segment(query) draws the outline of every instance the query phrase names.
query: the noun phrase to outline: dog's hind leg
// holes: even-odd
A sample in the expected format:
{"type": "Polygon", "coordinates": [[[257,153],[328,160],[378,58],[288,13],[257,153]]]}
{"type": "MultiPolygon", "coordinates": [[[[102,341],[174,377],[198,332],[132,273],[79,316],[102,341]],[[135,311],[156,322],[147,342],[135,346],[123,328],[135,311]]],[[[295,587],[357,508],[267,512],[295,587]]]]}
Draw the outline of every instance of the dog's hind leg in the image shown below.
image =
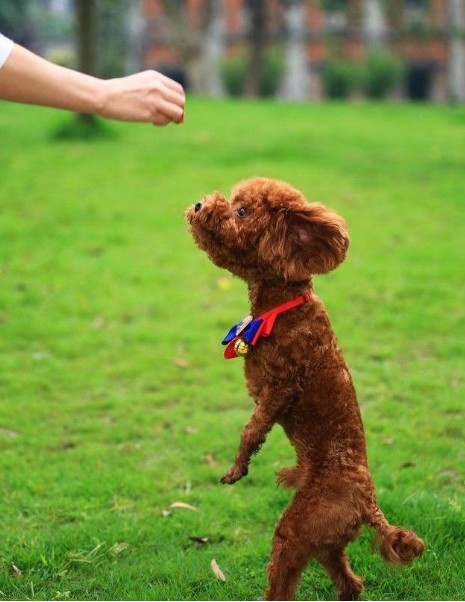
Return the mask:
{"type": "Polygon", "coordinates": [[[356,599],[363,589],[362,580],[353,574],[348,565],[344,550],[345,546],[356,538],[362,521],[361,513],[353,505],[350,493],[346,491],[346,497],[337,487],[320,482],[318,493],[302,489],[298,490],[294,498],[285,511],[275,531],[270,562],[268,568],[268,587],[265,594],[265,600],[294,600],[299,579],[309,559],[316,558],[323,564],[337,588],[339,599],[356,599]]]}
{"type": "Polygon", "coordinates": [[[288,538],[281,533],[278,526],[273,539],[273,544],[270,562],[268,566],[268,586],[264,598],[266,600],[294,600],[297,587],[300,577],[307,564],[308,561],[312,554],[312,548],[302,543],[299,539],[288,538]]]}
{"type": "Polygon", "coordinates": [[[268,586],[264,596],[264,600],[294,600],[299,579],[315,548],[309,539],[304,525],[307,514],[304,509],[305,501],[298,492],[290,505],[286,509],[274,533],[270,562],[268,566],[268,586]]]}
{"type": "Polygon", "coordinates": [[[315,557],[324,567],[335,585],[338,595],[338,600],[357,600],[363,590],[363,579],[355,575],[351,570],[348,561],[347,555],[342,548],[332,548],[328,549],[320,549],[315,553],[315,557]]]}

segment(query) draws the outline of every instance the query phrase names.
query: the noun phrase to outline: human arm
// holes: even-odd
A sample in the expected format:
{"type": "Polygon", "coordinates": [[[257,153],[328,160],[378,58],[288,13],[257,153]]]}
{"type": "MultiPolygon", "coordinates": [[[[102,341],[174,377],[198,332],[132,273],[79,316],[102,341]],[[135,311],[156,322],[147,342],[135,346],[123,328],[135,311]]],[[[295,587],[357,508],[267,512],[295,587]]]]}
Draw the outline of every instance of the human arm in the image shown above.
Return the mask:
{"type": "Polygon", "coordinates": [[[182,86],[165,76],[155,71],[147,71],[121,78],[103,80],[51,63],[15,43],[0,72],[0,99],[51,107],[83,113],[97,114],[110,119],[130,121],[148,122],[158,125],[165,125],[172,121],[181,122],[184,111],[185,96],[182,86]]]}

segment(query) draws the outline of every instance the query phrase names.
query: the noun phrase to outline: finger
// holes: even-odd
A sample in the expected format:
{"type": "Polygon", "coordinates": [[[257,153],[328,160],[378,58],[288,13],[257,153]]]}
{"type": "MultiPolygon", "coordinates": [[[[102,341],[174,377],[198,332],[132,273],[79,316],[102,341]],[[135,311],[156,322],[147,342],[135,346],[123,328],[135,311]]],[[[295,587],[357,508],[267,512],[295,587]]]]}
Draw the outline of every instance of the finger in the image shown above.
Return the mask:
{"type": "Polygon", "coordinates": [[[156,114],[152,120],[153,125],[158,126],[165,126],[169,124],[172,120],[168,117],[162,114],[156,114]]]}
{"type": "Polygon", "coordinates": [[[179,107],[178,105],[174,104],[168,102],[163,99],[160,99],[157,104],[156,111],[158,115],[162,115],[168,118],[172,121],[177,122],[182,118],[183,114],[183,108],[179,107]]]}
{"type": "Polygon", "coordinates": [[[183,109],[185,105],[185,96],[174,90],[165,86],[164,87],[161,93],[162,94],[162,98],[168,102],[179,106],[183,109]]]}
{"type": "Polygon", "coordinates": [[[150,73],[151,77],[156,76],[157,79],[164,85],[179,93],[184,94],[184,90],[182,85],[160,72],[153,70],[149,70],[148,73],[150,73]]]}
{"type": "Polygon", "coordinates": [[[185,97],[185,93],[182,85],[177,82],[166,76],[163,76],[163,83],[169,88],[185,97]]]}
{"type": "Polygon", "coordinates": [[[182,85],[163,74],[157,71],[153,70],[148,70],[142,73],[146,77],[146,81],[154,84],[158,84],[158,88],[162,87],[166,87],[175,92],[179,94],[185,99],[185,93],[182,85]]]}

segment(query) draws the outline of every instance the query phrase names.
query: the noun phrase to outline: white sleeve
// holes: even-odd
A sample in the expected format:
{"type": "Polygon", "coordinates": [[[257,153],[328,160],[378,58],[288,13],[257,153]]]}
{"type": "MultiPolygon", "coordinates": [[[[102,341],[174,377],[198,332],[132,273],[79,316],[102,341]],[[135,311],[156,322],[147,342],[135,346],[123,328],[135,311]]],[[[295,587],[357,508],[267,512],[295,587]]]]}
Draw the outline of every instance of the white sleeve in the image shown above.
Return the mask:
{"type": "Polygon", "coordinates": [[[4,36],[0,32],[0,69],[4,65],[10,54],[13,47],[14,43],[13,41],[4,36]]]}

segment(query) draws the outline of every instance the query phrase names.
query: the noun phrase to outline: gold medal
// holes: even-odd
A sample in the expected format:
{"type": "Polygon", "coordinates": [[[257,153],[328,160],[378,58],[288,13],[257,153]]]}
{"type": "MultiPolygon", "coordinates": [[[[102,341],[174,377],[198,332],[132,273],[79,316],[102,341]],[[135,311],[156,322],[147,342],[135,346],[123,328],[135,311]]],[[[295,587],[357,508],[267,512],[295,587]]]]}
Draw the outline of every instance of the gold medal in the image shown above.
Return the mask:
{"type": "Polygon", "coordinates": [[[250,346],[243,340],[239,339],[235,342],[234,346],[234,350],[237,356],[246,356],[250,350],[250,346]]]}

